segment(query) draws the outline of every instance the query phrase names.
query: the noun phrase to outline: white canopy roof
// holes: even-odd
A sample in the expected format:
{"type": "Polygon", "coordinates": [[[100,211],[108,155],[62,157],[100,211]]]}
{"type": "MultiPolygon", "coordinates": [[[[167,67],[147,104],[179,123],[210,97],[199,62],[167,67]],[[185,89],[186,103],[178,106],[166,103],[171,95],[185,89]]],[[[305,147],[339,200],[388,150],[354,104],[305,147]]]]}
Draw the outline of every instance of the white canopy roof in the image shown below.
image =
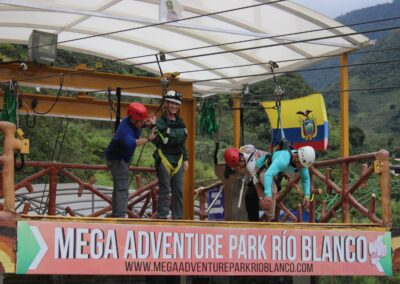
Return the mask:
{"type": "Polygon", "coordinates": [[[369,44],[368,38],[357,34],[351,29],[325,16],[290,1],[242,0],[238,1],[226,0],[178,0],[183,10],[179,21],[159,24],[159,0],[83,0],[79,1],[53,0],[0,0],[0,42],[27,44],[30,35],[34,29],[58,34],[58,48],[72,50],[112,59],[119,59],[123,62],[159,74],[159,69],[154,56],[163,50],[166,54],[166,61],[160,63],[164,72],[181,72],[180,79],[194,81],[194,93],[201,96],[213,93],[240,91],[245,85],[269,78],[271,74],[266,62],[271,60],[279,63],[279,72],[298,69],[322,59],[316,57],[337,54],[356,49],[369,44]]]}

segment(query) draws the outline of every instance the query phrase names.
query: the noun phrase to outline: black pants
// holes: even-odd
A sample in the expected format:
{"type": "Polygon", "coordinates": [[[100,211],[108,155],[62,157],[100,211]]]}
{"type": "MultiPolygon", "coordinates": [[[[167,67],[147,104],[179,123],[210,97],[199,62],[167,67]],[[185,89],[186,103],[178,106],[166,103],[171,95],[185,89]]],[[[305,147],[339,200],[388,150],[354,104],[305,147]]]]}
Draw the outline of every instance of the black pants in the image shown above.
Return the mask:
{"type": "Polygon", "coordinates": [[[259,201],[255,187],[253,183],[250,181],[247,185],[247,190],[245,196],[245,204],[248,217],[248,221],[254,222],[258,222],[260,220],[259,215],[259,211],[260,209],[259,205],[259,201]]]}

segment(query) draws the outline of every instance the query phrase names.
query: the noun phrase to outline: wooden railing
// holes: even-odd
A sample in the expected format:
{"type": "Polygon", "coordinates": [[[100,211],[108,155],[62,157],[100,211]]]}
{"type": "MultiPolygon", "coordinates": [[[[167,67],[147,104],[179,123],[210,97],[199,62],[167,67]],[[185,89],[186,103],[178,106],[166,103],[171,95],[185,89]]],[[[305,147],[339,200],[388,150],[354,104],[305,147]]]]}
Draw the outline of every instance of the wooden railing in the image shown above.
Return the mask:
{"type": "MultiPolygon", "coordinates": [[[[69,163],[39,162],[27,161],[24,165],[25,168],[39,168],[38,172],[26,177],[15,185],[14,192],[24,188],[30,193],[34,193],[34,184],[45,177],[49,180],[49,184],[47,200],[43,206],[47,208],[47,215],[57,215],[57,187],[59,177],[63,176],[67,180],[77,184],[76,196],[78,201],[82,194],[88,192],[94,195],[100,200],[105,201],[107,205],[86,216],[95,217],[101,216],[111,211],[111,197],[100,190],[95,185],[95,181],[93,176],[86,177],[87,180],[74,174],[71,170],[109,171],[108,166],[104,165],[73,164],[69,163]]],[[[131,218],[141,218],[145,216],[145,212],[151,210],[151,216],[156,212],[157,200],[157,180],[155,179],[147,184],[143,184],[139,174],[148,173],[154,174],[154,168],[136,167],[130,167],[130,172],[137,174],[136,183],[136,190],[128,196],[128,216],[131,218]],[[136,205],[140,205],[139,209],[136,205]]],[[[26,199],[22,213],[28,214],[30,207],[29,199],[26,199]]],[[[74,216],[74,212],[68,205],[65,209],[69,215],[74,216]]]]}
{"type": "MultiPolygon", "coordinates": [[[[337,215],[340,210],[342,223],[352,223],[350,211],[353,208],[374,223],[380,226],[390,227],[392,222],[391,210],[390,169],[389,154],[385,149],[378,152],[316,162],[310,169],[312,198],[309,210],[309,222],[317,222],[316,213],[319,213],[318,223],[337,222],[337,215]],[[368,180],[374,174],[379,175],[380,216],[377,216],[377,197],[374,193],[369,196],[369,205],[362,204],[355,196],[356,191],[365,188],[368,180]],[[333,196],[338,197],[332,206],[328,206],[326,200],[333,196]],[[355,178],[351,178],[354,174],[354,169],[358,169],[359,175],[355,178]],[[319,205],[319,212],[315,212],[319,205]],[[335,182],[336,178],[340,183],[335,182]]],[[[25,187],[29,193],[34,191],[33,182],[37,181],[46,176],[49,180],[49,191],[46,203],[48,215],[57,215],[57,191],[58,177],[62,176],[78,185],[76,194],[79,198],[85,190],[91,193],[108,204],[86,216],[96,217],[102,216],[111,210],[111,201],[110,196],[105,194],[96,188],[94,180],[90,177],[81,178],[75,175],[71,170],[82,170],[105,171],[110,169],[105,165],[96,165],[44,162],[25,162],[25,167],[41,168],[39,171],[25,178],[14,185],[14,151],[19,149],[19,142],[15,137],[15,125],[5,122],[0,122],[0,129],[3,133],[4,137],[3,153],[0,157],[2,168],[1,179],[0,183],[5,204],[1,206],[4,211],[15,211],[15,191],[25,187]]],[[[136,190],[129,196],[128,209],[128,215],[132,218],[155,217],[157,205],[157,178],[152,179],[147,185],[143,185],[139,176],[136,181],[136,190]],[[150,210],[151,214],[144,214],[150,210]],[[141,203],[140,209],[136,206],[141,203]]],[[[297,184],[301,178],[297,176],[288,178],[286,185],[278,195],[277,200],[276,220],[289,219],[293,222],[302,222],[303,210],[301,204],[297,206],[297,215],[293,214],[284,203],[290,191],[298,188],[297,184]],[[279,218],[280,209],[284,212],[283,218],[279,218]]],[[[209,186],[196,189],[196,195],[199,199],[198,208],[195,213],[202,221],[208,217],[208,207],[211,202],[207,202],[207,192],[211,189],[222,186],[222,182],[218,182],[209,186]]],[[[155,168],[135,167],[130,167],[130,171],[140,173],[149,173],[154,174],[155,168]]],[[[27,201],[23,208],[23,213],[28,213],[31,205],[27,201]]],[[[66,212],[70,215],[75,215],[71,207],[65,207],[66,212]]]]}
{"type": "MultiPolygon", "coordinates": [[[[381,226],[390,227],[392,222],[391,210],[390,169],[389,153],[385,150],[380,150],[379,152],[357,155],[343,158],[321,161],[316,162],[310,169],[312,201],[309,208],[310,222],[316,222],[316,206],[321,203],[321,207],[320,217],[318,221],[322,223],[336,222],[339,210],[342,216],[341,223],[352,223],[350,211],[352,207],[363,216],[367,218],[372,222],[381,226]],[[369,204],[368,208],[356,199],[355,193],[366,188],[368,179],[374,174],[379,175],[380,205],[381,217],[376,216],[377,198],[376,194],[369,195],[369,204]],[[327,200],[335,194],[339,197],[329,209],[327,206],[327,200]],[[355,173],[350,171],[352,166],[359,175],[350,179],[355,173]],[[335,179],[339,179],[340,183],[335,182],[335,179]]],[[[285,188],[279,194],[277,198],[277,204],[280,209],[284,211],[284,218],[289,218],[294,222],[302,222],[302,213],[303,209],[301,205],[297,205],[297,217],[285,206],[284,202],[285,198],[292,189],[297,189],[297,184],[300,179],[298,176],[289,179],[285,188]]]]}

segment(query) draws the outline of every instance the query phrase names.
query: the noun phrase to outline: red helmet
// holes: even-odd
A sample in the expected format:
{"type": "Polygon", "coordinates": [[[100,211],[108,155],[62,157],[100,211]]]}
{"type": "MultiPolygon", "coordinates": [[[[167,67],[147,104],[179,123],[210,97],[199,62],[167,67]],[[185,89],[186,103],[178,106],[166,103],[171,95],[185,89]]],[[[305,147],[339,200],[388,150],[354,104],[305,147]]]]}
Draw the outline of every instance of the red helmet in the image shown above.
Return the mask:
{"type": "Polygon", "coordinates": [[[142,103],[136,102],[132,102],[128,107],[128,116],[130,116],[133,120],[137,121],[141,120],[145,120],[147,117],[147,109],[142,103]]]}
{"type": "Polygon", "coordinates": [[[239,154],[239,150],[236,148],[227,148],[224,153],[224,158],[227,165],[232,168],[236,167],[238,165],[240,157],[239,154]]]}

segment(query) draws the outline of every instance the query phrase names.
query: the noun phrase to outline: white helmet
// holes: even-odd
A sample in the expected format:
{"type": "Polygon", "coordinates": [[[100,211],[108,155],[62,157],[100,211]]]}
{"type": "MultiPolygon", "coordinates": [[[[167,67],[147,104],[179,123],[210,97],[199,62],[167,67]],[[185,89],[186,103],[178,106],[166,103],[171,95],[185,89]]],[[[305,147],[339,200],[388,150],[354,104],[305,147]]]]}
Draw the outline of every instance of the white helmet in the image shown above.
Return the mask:
{"type": "Polygon", "coordinates": [[[314,163],[315,159],[315,150],[310,146],[303,146],[305,147],[300,147],[298,150],[298,154],[301,165],[307,168],[311,166],[314,163]]]}
{"type": "Polygon", "coordinates": [[[170,101],[175,103],[181,105],[182,99],[182,94],[179,92],[173,90],[169,90],[165,95],[164,98],[166,101],[170,101]]]}

